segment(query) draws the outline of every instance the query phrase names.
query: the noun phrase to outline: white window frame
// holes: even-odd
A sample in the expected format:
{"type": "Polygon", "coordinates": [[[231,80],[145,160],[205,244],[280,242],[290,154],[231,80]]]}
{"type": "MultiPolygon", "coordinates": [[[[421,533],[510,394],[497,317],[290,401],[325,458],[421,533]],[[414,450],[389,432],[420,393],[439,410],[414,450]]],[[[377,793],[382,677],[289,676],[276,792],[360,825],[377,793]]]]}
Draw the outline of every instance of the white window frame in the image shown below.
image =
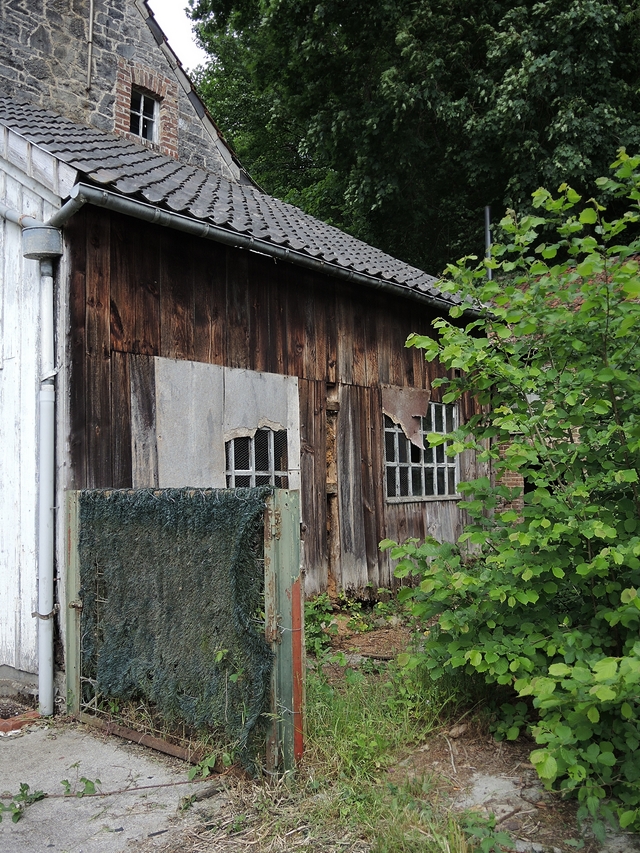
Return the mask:
{"type": "MultiPolygon", "coordinates": [[[[236,488],[236,478],[250,478],[250,486],[245,485],[240,487],[256,487],[256,478],[264,478],[269,477],[269,485],[280,488],[289,488],[290,476],[289,470],[280,470],[275,467],[275,439],[276,431],[266,427],[256,430],[253,435],[237,437],[231,439],[225,443],[226,472],[225,472],[227,488],[236,488]],[[255,438],[257,433],[266,433],[268,440],[268,470],[256,470],[255,438]],[[236,469],[235,464],[235,441],[249,439],[249,467],[245,469],[236,469]],[[280,483],[276,485],[276,478],[280,478],[280,483]],[[282,485],[283,478],[287,485],[282,485]]],[[[287,430],[277,430],[284,433],[285,446],[287,450],[287,465],[289,452],[288,441],[289,437],[287,430]]],[[[264,482],[259,485],[266,485],[264,482]]]]}
{"type": "Polygon", "coordinates": [[[147,93],[139,88],[133,87],[131,91],[130,111],[130,121],[135,116],[138,120],[138,132],[130,130],[133,135],[148,142],[157,143],[159,138],[159,98],[147,93]],[[143,134],[145,120],[150,122],[152,132],[151,139],[143,134]],[[144,114],[145,104],[153,103],[153,116],[147,116],[144,114]],[[134,110],[133,105],[133,101],[134,95],[140,95],[140,110],[134,110]]]}
{"type": "Polygon", "coordinates": [[[448,441],[436,447],[431,447],[426,437],[428,433],[439,433],[444,435],[456,429],[459,423],[458,408],[452,404],[429,402],[428,414],[420,419],[420,435],[425,449],[419,448],[408,440],[401,426],[384,414],[385,497],[388,503],[401,503],[423,501],[460,500],[461,496],[457,491],[460,475],[459,456],[447,456],[448,441]],[[426,494],[430,481],[434,494],[426,494]],[[451,430],[447,428],[447,413],[450,417],[451,430]],[[390,494],[390,479],[392,479],[394,494],[390,494]],[[441,427],[435,428],[439,422],[441,427]]]}

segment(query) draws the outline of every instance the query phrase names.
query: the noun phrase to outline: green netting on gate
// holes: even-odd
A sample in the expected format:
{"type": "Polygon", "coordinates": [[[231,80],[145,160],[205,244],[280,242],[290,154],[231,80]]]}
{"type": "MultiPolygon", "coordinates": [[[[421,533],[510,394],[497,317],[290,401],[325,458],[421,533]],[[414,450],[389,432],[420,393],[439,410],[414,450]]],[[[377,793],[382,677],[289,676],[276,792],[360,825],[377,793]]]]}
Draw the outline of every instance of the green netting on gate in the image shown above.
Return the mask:
{"type": "Polygon", "coordinates": [[[264,638],[263,605],[264,597],[263,534],[265,501],[271,487],[232,490],[81,491],[79,549],[82,608],[81,627],[81,667],[84,703],[99,695],[108,699],[145,700],[153,704],[167,721],[217,731],[237,745],[245,763],[251,762],[250,745],[258,740],[256,726],[262,714],[268,713],[272,654],[264,638]]]}

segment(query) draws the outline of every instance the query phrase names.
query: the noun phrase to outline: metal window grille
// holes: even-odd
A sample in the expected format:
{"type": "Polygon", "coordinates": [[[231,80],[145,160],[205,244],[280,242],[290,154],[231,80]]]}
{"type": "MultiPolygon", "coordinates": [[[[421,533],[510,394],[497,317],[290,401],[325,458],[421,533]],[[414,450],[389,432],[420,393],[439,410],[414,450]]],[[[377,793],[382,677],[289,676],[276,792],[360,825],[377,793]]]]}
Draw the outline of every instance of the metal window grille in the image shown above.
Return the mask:
{"type": "Polygon", "coordinates": [[[458,424],[457,409],[452,405],[431,402],[426,415],[421,418],[421,434],[425,450],[421,449],[407,439],[401,427],[385,414],[384,423],[386,493],[388,499],[423,499],[456,496],[459,477],[458,459],[447,455],[448,442],[431,448],[425,436],[429,433],[447,434],[456,429],[458,424]]]}
{"type": "Polygon", "coordinates": [[[239,437],[226,442],[226,482],[228,488],[249,487],[264,485],[271,485],[277,488],[288,488],[287,430],[276,431],[265,428],[256,430],[254,436],[239,437]]]}
{"type": "Polygon", "coordinates": [[[138,90],[133,89],[131,97],[130,118],[130,132],[145,139],[153,142],[157,141],[158,100],[138,90]]]}

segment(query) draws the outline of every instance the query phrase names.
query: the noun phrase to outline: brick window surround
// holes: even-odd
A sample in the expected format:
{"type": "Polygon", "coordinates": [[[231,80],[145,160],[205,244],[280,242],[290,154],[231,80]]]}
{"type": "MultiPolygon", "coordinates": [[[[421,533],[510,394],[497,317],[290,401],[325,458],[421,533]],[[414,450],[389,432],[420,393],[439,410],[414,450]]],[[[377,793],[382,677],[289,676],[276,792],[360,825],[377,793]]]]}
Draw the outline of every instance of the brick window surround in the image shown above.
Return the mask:
{"type": "Polygon", "coordinates": [[[178,155],[178,84],[152,70],[119,58],[116,83],[115,120],[115,132],[125,138],[177,159],[178,155]],[[152,142],[130,132],[130,116],[132,87],[147,93],[159,101],[159,117],[158,142],[152,142]]]}

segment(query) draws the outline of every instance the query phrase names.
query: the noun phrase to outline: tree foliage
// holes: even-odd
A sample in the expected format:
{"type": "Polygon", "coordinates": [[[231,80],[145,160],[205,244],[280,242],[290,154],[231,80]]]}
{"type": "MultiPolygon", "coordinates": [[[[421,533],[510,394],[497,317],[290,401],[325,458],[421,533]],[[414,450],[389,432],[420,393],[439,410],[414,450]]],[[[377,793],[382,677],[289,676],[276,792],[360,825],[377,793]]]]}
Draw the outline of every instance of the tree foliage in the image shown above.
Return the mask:
{"type": "Polygon", "coordinates": [[[635,0],[492,0],[479,4],[451,0],[189,0],[202,43],[213,59],[198,75],[199,90],[248,169],[264,188],[388,251],[435,273],[450,259],[482,248],[483,205],[527,211],[531,193],[541,185],[557,187],[564,179],[582,193],[608,168],[610,153],[621,146],[640,149],[639,3],[635,0]]]}
{"type": "Polygon", "coordinates": [[[621,826],[640,829],[640,563],[640,379],[637,367],[640,356],[640,238],[640,159],[620,153],[614,176],[597,183],[629,206],[618,219],[592,199],[584,203],[565,183],[558,198],[541,189],[533,195],[535,214],[518,217],[512,212],[501,222],[508,240],[495,248],[494,260],[475,267],[463,262],[449,268],[449,287],[466,294],[466,302],[492,303],[490,312],[463,328],[444,319],[436,320],[437,338],[412,334],[406,345],[424,349],[427,360],[438,358],[459,377],[441,380],[445,403],[457,400],[465,390],[476,393],[486,409],[454,433],[452,452],[471,448],[496,468],[497,483],[486,478],[460,485],[470,520],[460,541],[462,548],[435,542],[382,543],[398,561],[397,576],[416,575],[419,585],[401,590],[420,620],[438,627],[425,631],[424,650],[403,663],[427,668],[436,679],[447,670],[461,669],[511,689],[522,699],[518,712],[506,705],[506,737],[516,739],[525,701],[532,704],[530,727],[538,745],[530,757],[543,781],[579,796],[582,816],[614,814],[604,801],[613,796],[621,826]],[[530,486],[521,506],[510,504],[520,493],[500,482],[506,472],[520,472],[530,486]],[[493,265],[499,280],[486,281],[486,263],[493,265]],[[553,225],[556,240],[540,239],[553,225]]]}

